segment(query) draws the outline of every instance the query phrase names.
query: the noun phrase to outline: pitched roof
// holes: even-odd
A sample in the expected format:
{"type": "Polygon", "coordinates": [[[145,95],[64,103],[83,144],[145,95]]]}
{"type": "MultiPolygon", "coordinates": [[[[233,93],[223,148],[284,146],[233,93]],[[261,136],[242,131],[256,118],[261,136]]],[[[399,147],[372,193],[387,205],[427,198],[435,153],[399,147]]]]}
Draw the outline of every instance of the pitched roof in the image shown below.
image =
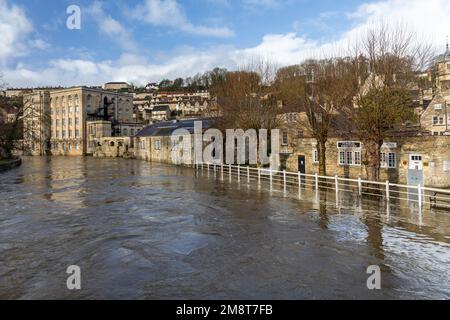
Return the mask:
{"type": "Polygon", "coordinates": [[[205,118],[201,119],[197,119],[179,120],[161,122],[150,125],[141,130],[136,136],[137,137],[162,136],[170,136],[175,130],[180,129],[185,129],[192,133],[194,132],[194,128],[195,122],[202,122],[202,128],[207,129],[212,127],[214,123],[214,120],[210,118],[205,118]]]}

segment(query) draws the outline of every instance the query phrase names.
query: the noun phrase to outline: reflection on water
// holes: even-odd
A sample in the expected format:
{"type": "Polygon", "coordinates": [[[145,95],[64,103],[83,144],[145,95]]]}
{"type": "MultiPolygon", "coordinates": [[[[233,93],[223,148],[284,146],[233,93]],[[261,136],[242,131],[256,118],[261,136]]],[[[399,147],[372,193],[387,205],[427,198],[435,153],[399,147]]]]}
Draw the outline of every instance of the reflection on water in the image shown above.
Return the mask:
{"type": "Polygon", "coordinates": [[[426,211],[422,214],[398,208],[394,202],[387,213],[384,204],[371,201],[361,203],[350,197],[341,199],[342,208],[335,208],[333,194],[320,194],[320,203],[315,202],[316,195],[305,190],[301,192],[302,200],[283,196],[283,192],[268,192],[240,182],[209,178],[190,169],[123,159],[56,158],[27,158],[22,167],[0,175],[0,298],[17,299],[43,298],[182,299],[220,299],[237,298],[248,299],[387,298],[450,298],[450,213],[426,211]],[[75,264],[82,269],[82,291],[73,292],[66,290],[66,267],[75,264]],[[382,291],[369,291],[366,287],[368,265],[379,265],[382,269],[382,291]]]}

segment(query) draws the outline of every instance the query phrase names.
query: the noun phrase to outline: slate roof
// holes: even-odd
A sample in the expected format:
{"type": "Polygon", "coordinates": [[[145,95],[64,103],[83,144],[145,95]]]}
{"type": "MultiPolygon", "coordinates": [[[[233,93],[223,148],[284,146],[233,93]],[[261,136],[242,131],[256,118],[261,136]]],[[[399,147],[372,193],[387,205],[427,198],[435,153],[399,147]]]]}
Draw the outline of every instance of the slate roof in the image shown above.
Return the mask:
{"type": "Polygon", "coordinates": [[[136,136],[137,137],[163,136],[170,136],[176,130],[182,128],[188,130],[191,134],[194,133],[194,121],[201,121],[203,130],[207,129],[212,127],[214,123],[214,120],[210,118],[202,119],[191,119],[175,121],[171,121],[159,122],[148,126],[141,130],[136,136]]]}

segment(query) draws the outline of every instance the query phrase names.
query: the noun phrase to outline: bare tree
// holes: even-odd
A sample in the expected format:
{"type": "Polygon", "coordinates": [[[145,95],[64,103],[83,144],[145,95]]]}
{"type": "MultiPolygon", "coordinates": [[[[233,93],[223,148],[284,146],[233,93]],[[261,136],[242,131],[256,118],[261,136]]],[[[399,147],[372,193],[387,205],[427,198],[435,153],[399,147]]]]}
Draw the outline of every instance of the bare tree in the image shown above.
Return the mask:
{"type": "Polygon", "coordinates": [[[9,110],[13,110],[12,117],[5,119],[0,119],[0,147],[3,151],[4,157],[9,158],[13,156],[13,151],[24,148],[25,153],[37,143],[42,144],[46,143],[43,133],[44,130],[48,130],[49,126],[50,116],[47,109],[33,100],[32,94],[21,97],[12,98],[0,97],[0,104],[7,106],[9,110]]]}
{"type": "Polygon", "coordinates": [[[219,129],[241,128],[245,130],[250,129],[258,130],[263,128],[269,130],[276,128],[278,124],[277,115],[277,103],[272,91],[271,82],[274,78],[276,68],[273,64],[262,61],[250,63],[234,72],[227,72],[221,80],[216,82],[210,90],[216,99],[216,104],[212,114],[217,115],[219,129]]]}
{"type": "Polygon", "coordinates": [[[335,133],[344,127],[345,118],[343,117],[341,111],[347,106],[351,105],[353,98],[356,93],[357,84],[354,76],[354,61],[347,58],[330,58],[332,59],[314,60],[308,60],[297,66],[292,66],[279,70],[276,82],[277,92],[284,103],[291,107],[290,110],[305,114],[306,124],[303,117],[300,117],[298,125],[304,127],[312,137],[316,139],[319,159],[319,173],[326,176],[326,144],[329,138],[330,134],[335,133]]]}
{"type": "Polygon", "coordinates": [[[355,47],[355,60],[357,64],[356,72],[359,84],[359,91],[354,100],[354,106],[348,109],[347,113],[360,139],[364,144],[363,163],[366,167],[367,178],[371,180],[379,180],[380,168],[380,152],[384,139],[395,129],[409,121],[414,120],[412,88],[421,86],[418,72],[428,65],[431,57],[431,46],[418,42],[416,34],[410,31],[404,26],[391,27],[381,24],[367,32],[355,47]]]}

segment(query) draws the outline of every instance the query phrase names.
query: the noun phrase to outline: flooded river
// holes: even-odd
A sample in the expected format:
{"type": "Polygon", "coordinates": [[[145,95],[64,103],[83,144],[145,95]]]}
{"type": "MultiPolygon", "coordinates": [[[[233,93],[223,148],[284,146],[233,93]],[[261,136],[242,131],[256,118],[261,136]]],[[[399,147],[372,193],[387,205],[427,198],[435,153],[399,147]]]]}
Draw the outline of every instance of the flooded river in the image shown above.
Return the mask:
{"type": "Polygon", "coordinates": [[[235,182],[222,181],[199,175],[192,169],[123,159],[70,158],[65,157],[41,158],[25,158],[23,166],[0,175],[0,299],[315,299],[361,299],[450,298],[450,212],[425,213],[420,219],[415,214],[393,209],[387,217],[384,209],[374,204],[360,208],[349,206],[339,209],[330,204],[318,204],[307,197],[302,201],[235,182]],[[74,264],[81,268],[81,291],[69,291],[66,286],[66,268],[74,264]],[[367,290],[367,268],[373,264],[381,268],[381,290],[367,290]]]}

